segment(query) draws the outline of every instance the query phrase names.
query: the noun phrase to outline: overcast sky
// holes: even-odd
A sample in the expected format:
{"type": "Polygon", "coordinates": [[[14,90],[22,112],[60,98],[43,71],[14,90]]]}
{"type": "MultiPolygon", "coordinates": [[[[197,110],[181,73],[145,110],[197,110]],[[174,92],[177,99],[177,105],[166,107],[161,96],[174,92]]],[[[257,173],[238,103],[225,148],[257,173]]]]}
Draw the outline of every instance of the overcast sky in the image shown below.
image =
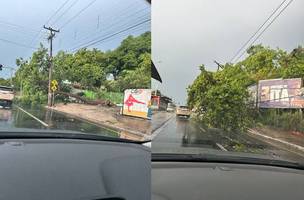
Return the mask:
{"type": "MultiPolygon", "coordinates": [[[[216,65],[212,62],[215,60],[221,63],[229,62],[238,49],[242,46],[283,0],[178,0],[154,0],[152,6],[152,56],[163,80],[163,84],[153,81],[151,87],[160,89],[165,94],[173,98],[178,103],[185,104],[186,100],[186,87],[194,81],[195,77],[199,74],[198,65],[205,64],[208,70],[216,70],[216,65]]],[[[304,0],[294,0],[290,5],[267,30],[257,42],[274,48],[278,47],[289,51],[299,45],[304,45],[304,11],[304,0]]]]}
{"type": "MultiPolygon", "coordinates": [[[[79,47],[80,44],[86,43],[91,40],[97,38],[102,38],[139,23],[150,18],[150,5],[144,0],[51,0],[11,0],[7,1],[1,1],[0,24],[0,64],[6,66],[15,67],[15,60],[19,57],[27,57],[31,55],[34,50],[30,48],[21,47],[2,40],[8,40],[20,44],[37,48],[42,41],[48,47],[46,39],[46,34],[40,31],[43,25],[52,26],[56,29],[60,27],[60,33],[58,33],[54,41],[54,51],[63,50],[70,50],[79,47]],[[54,15],[58,8],[65,3],[66,3],[58,13],[54,15]],[[74,16],[83,9],[86,9],[76,17],[74,16]]],[[[151,23],[147,22],[135,28],[110,38],[104,42],[91,46],[105,50],[112,49],[118,46],[123,38],[130,34],[136,35],[150,30],[151,23]]],[[[0,77],[8,77],[9,71],[5,69],[0,72],[0,77]]]]}

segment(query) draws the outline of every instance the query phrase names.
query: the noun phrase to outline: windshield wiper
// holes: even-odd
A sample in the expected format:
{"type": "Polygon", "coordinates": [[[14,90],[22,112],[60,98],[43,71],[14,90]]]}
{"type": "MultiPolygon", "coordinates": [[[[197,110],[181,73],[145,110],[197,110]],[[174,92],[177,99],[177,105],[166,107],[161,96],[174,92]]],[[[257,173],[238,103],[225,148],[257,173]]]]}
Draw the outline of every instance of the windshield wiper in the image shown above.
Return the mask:
{"type": "Polygon", "coordinates": [[[155,162],[205,162],[220,163],[241,164],[265,165],[271,166],[284,167],[304,170],[304,165],[300,163],[282,160],[264,158],[252,157],[230,155],[224,154],[226,155],[208,154],[173,154],[155,153],[157,154],[152,153],[152,161],[155,162]]]}
{"type": "Polygon", "coordinates": [[[120,138],[105,136],[92,134],[88,134],[70,131],[58,132],[60,131],[52,131],[32,130],[27,130],[27,129],[23,131],[1,131],[0,138],[1,139],[73,139],[86,140],[103,141],[114,142],[125,143],[129,143],[142,144],[146,141],[136,141],[120,138]]]}

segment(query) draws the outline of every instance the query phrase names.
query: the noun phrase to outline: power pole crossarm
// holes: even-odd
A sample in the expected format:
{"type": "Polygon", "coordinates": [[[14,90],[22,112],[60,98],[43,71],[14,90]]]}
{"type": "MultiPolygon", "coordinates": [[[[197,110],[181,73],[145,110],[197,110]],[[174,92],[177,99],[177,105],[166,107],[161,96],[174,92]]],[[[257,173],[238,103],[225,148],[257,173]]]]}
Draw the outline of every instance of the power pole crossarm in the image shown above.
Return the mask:
{"type": "Polygon", "coordinates": [[[48,92],[48,106],[51,107],[52,105],[52,93],[51,89],[52,73],[52,59],[53,43],[53,38],[54,38],[56,33],[59,33],[59,30],[56,30],[50,27],[46,27],[44,24],[43,28],[49,31],[50,31],[50,33],[48,37],[48,40],[50,43],[49,62],[49,75],[48,92]]]}
{"type": "Polygon", "coordinates": [[[215,60],[214,59],[214,63],[218,66],[217,70],[218,72],[219,68],[223,69],[224,68],[220,63],[215,60]]]}

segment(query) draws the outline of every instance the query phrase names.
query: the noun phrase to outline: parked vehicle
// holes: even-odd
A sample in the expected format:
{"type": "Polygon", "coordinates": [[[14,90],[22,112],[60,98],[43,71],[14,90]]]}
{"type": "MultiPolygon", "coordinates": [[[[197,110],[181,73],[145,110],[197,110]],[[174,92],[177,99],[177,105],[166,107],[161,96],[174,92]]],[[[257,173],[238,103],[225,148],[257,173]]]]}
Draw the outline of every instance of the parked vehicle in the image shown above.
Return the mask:
{"type": "Polygon", "coordinates": [[[0,106],[4,107],[3,108],[7,107],[11,107],[12,105],[12,104],[14,97],[14,92],[12,87],[4,86],[0,86],[0,106]]]}
{"type": "Polygon", "coordinates": [[[174,112],[176,108],[174,104],[172,103],[168,103],[167,108],[167,112],[174,112]]]}

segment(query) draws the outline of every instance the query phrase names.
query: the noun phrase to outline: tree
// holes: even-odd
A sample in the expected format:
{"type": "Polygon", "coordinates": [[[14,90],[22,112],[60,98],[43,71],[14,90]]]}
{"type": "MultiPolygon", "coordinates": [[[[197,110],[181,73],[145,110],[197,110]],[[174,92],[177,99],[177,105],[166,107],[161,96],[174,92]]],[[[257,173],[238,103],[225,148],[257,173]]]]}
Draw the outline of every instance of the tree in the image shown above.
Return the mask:
{"type": "Polygon", "coordinates": [[[201,69],[201,73],[188,88],[188,105],[192,108],[196,108],[197,111],[202,121],[212,126],[229,130],[237,130],[244,129],[253,124],[255,111],[253,110],[249,100],[248,85],[257,84],[259,80],[275,78],[304,78],[304,49],[300,46],[289,53],[280,49],[272,49],[261,45],[257,45],[247,49],[248,57],[241,61],[233,65],[229,63],[225,64],[222,70],[215,72],[208,72],[202,64],[201,69]]]}
{"type": "MultiPolygon", "coordinates": [[[[52,78],[56,80],[59,84],[59,89],[64,88],[63,81],[67,80],[74,83],[80,84],[83,89],[98,90],[105,87],[110,91],[122,92],[125,88],[146,88],[150,87],[150,73],[151,58],[150,53],[151,49],[150,44],[151,34],[148,32],[136,37],[130,36],[123,40],[120,46],[115,49],[104,52],[95,48],[91,49],[81,49],[74,53],[68,53],[60,50],[53,58],[53,74],[52,78]],[[106,80],[109,74],[114,75],[114,80],[110,81],[106,80]]],[[[27,60],[20,58],[15,61],[18,69],[13,80],[17,89],[23,87],[23,99],[27,99],[27,103],[36,102],[42,103],[46,100],[46,96],[48,89],[48,58],[47,49],[41,45],[39,49],[33,53],[32,57],[27,60]]]]}

